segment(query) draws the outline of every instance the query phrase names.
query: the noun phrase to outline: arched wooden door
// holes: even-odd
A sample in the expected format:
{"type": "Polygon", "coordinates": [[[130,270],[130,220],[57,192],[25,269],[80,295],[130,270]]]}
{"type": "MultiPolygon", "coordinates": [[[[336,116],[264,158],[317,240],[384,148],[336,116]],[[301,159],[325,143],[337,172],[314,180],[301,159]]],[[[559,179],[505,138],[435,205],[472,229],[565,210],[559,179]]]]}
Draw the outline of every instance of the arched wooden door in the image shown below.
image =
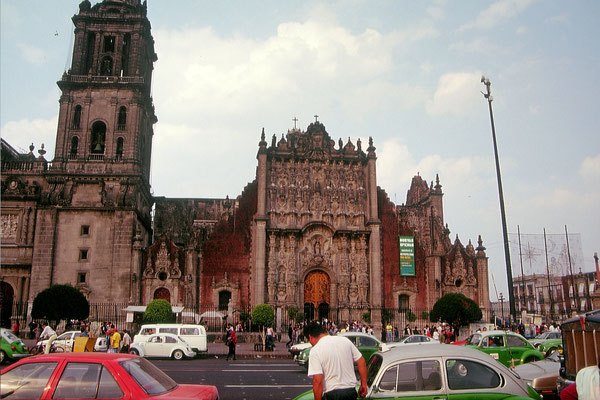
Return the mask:
{"type": "Polygon", "coordinates": [[[169,302],[170,304],[170,293],[168,289],[164,288],[160,288],[156,290],[154,294],[154,299],[163,299],[169,302]]]}
{"type": "Polygon", "coordinates": [[[314,271],[307,275],[304,282],[304,304],[305,312],[309,311],[305,317],[310,320],[316,317],[319,319],[328,318],[328,314],[330,301],[330,291],[331,285],[329,276],[325,272],[319,271],[314,271]],[[318,316],[313,315],[316,310],[318,310],[318,316]]]}

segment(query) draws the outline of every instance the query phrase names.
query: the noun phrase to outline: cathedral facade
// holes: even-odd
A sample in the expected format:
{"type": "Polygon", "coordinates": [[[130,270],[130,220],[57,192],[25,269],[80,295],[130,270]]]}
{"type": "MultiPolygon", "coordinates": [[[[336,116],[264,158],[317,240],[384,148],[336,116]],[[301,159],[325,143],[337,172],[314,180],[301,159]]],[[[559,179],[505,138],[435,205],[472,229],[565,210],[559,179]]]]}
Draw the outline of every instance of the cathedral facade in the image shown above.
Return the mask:
{"type": "Polygon", "coordinates": [[[151,196],[149,181],[153,126],[157,121],[150,92],[153,64],[157,59],[145,5],[138,0],[106,0],[93,6],[85,0],[74,17],[75,33],[72,65],[58,83],[61,93],[54,161],[48,162],[41,148],[38,155],[17,153],[7,142],[2,141],[2,268],[0,274],[3,308],[9,304],[30,304],[39,292],[55,283],[68,283],[80,289],[92,303],[121,302],[142,306],[157,297],[198,311],[206,307],[246,309],[265,302],[280,311],[292,306],[302,309],[308,318],[359,319],[365,310],[372,310],[374,321],[380,321],[382,310],[429,310],[444,293],[459,292],[477,301],[486,317],[489,313],[488,260],[480,237],[476,249],[470,241],[465,247],[457,237],[452,243],[444,218],[440,178],[429,184],[419,176],[414,176],[404,204],[395,206],[376,182],[377,157],[373,137],[367,143],[333,140],[318,117],[304,130],[294,128],[279,137],[274,135],[268,140],[264,131],[258,136],[256,176],[235,199],[173,198],[151,196]]]}

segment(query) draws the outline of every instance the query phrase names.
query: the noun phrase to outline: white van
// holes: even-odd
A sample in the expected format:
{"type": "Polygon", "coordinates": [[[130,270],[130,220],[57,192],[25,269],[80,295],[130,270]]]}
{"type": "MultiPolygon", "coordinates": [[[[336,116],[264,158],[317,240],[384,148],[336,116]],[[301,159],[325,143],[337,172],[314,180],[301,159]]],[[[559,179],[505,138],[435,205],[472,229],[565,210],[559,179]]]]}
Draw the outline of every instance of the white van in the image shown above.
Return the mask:
{"type": "Polygon", "coordinates": [[[169,333],[177,335],[187,342],[193,350],[198,353],[208,351],[206,330],[203,325],[189,324],[149,324],[145,325],[142,325],[139,333],[134,336],[133,342],[139,342],[146,341],[150,335],[157,333],[169,333]]]}

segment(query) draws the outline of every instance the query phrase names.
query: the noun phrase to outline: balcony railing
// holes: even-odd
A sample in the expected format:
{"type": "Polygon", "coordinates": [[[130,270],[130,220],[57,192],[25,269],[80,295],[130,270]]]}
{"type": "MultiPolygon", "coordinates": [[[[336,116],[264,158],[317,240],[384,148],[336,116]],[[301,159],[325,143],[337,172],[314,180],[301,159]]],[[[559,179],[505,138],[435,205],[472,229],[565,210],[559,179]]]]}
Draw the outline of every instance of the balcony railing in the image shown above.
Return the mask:
{"type": "Polygon", "coordinates": [[[140,84],[144,83],[144,77],[136,76],[107,76],[85,75],[73,75],[64,73],[62,77],[63,82],[90,83],[136,83],[140,84]]]}

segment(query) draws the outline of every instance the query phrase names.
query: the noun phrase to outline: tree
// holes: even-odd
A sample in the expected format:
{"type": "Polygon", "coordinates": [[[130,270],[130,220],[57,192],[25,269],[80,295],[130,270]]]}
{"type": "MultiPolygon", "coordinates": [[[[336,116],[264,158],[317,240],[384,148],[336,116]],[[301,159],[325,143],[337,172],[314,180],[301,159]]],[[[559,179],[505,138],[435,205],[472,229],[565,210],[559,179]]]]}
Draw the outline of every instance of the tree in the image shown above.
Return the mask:
{"type": "Polygon", "coordinates": [[[265,345],[266,335],[266,327],[272,326],[274,322],[274,313],[273,309],[270,305],[266,304],[259,304],[253,308],[251,315],[253,324],[260,326],[260,332],[263,345],[265,345]]]}
{"type": "Polygon", "coordinates": [[[172,310],[171,304],[167,301],[163,299],[155,299],[148,304],[144,313],[143,318],[144,323],[152,324],[153,323],[165,323],[174,322],[174,316],[172,310]]]}
{"type": "Polygon", "coordinates": [[[450,324],[454,329],[457,333],[461,326],[465,326],[472,322],[481,320],[482,316],[481,310],[475,302],[462,294],[454,293],[449,293],[440,298],[433,307],[430,314],[430,320],[433,322],[444,321],[450,324]]]}
{"type": "Polygon", "coordinates": [[[371,311],[367,311],[362,314],[362,319],[366,324],[370,324],[371,322],[371,311]]]}
{"type": "Polygon", "coordinates": [[[39,293],[34,300],[31,314],[34,319],[45,319],[51,322],[56,326],[62,320],[76,319],[81,320],[88,318],[89,314],[89,302],[81,292],[72,286],[68,285],[53,285],[39,293]]]}
{"type": "Polygon", "coordinates": [[[299,310],[297,307],[293,306],[289,306],[287,309],[288,316],[290,321],[295,321],[299,312],[299,310]]]}

